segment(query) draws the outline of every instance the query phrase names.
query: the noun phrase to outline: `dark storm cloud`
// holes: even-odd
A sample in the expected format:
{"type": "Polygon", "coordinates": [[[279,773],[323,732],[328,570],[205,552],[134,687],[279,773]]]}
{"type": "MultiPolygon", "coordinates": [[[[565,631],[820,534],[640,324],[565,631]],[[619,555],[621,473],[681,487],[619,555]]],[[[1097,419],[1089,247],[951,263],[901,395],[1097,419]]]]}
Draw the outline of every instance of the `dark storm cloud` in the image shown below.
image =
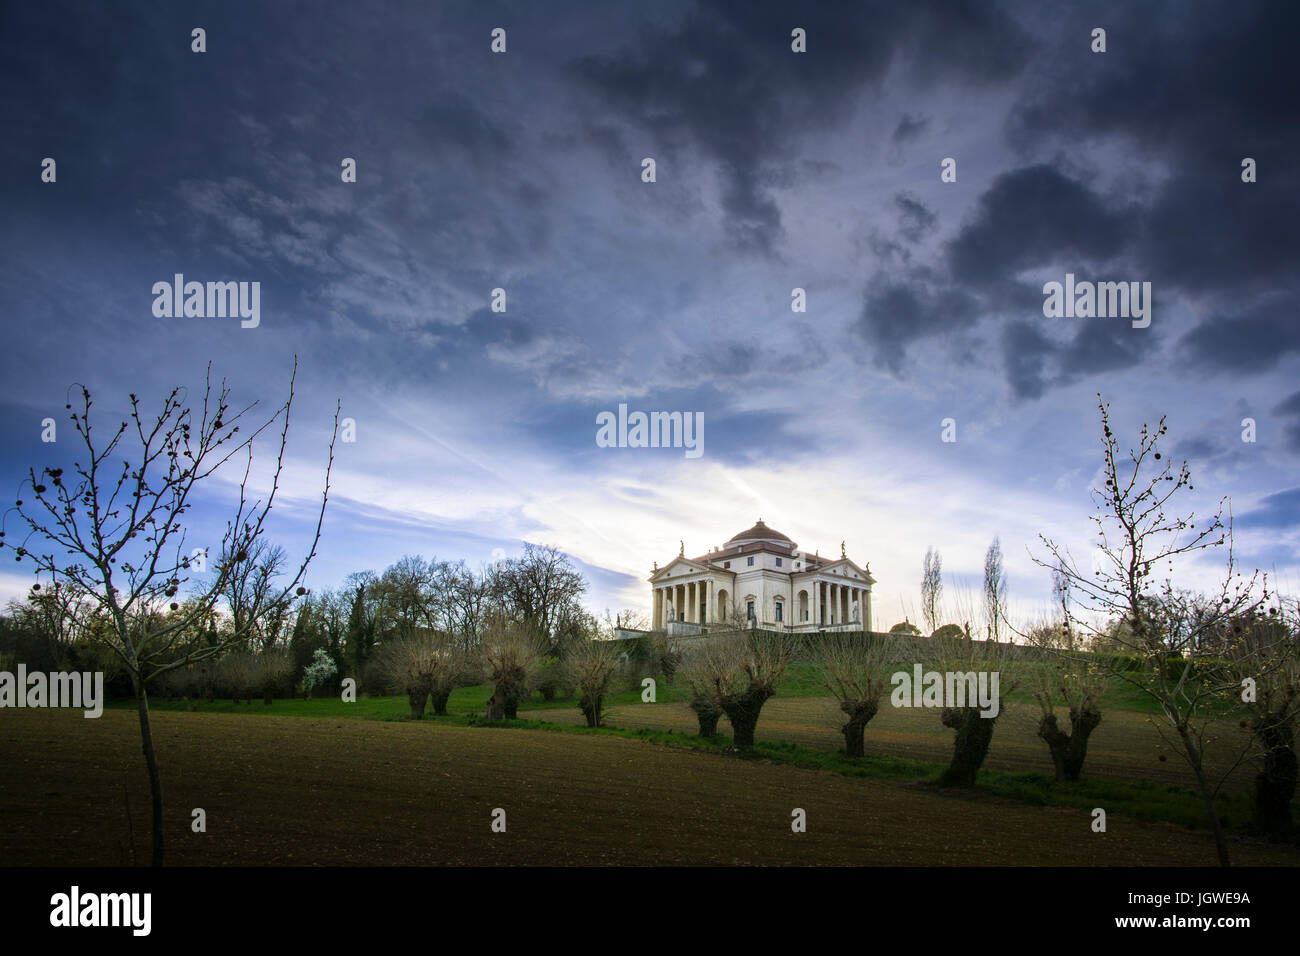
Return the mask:
{"type": "Polygon", "coordinates": [[[973,297],[954,287],[932,285],[922,274],[906,279],[892,279],[884,277],[868,291],[866,301],[854,328],[863,338],[873,345],[878,360],[897,375],[903,370],[907,346],[916,340],[938,335],[968,326],[978,315],[978,303],[973,297]]]}
{"type": "Polygon", "coordinates": [[[1273,367],[1290,354],[1300,351],[1300,331],[1296,325],[1296,301],[1288,296],[1274,296],[1270,301],[1237,315],[1215,314],[1187,333],[1180,341],[1183,356],[1198,368],[1236,373],[1249,373],[1273,367]]]}
{"type": "Polygon", "coordinates": [[[900,192],[894,196],[894,202],[899,211],[898,233],[910,242],[917,243],[934,230],[937,222],[937,214],[916,197],[905,192],[900,192]]]}
{"type": "MultiPolygon", "coordinates": [[[[1016,279],[1025,270],[1052,267],[1086,278],[1151,279],[1158,298],[1179,291],[1209,298],[1209,318],[1199,327],[1182,333],[1181,356],[1197,366],[1239,373],[1259,371],[1300,350],[1300,334],[1295,328],[1294,234],[1300,215],[1300,193],[1283,173],[1300,153],[1300,124],[1288,65],[1278,37],[1300,35],[1298,8],[1266,7],[1235,12],[1225,30],[1222,7],[1177,7],[1178,16],[1155,16],[1149,9],[1117,4],[1084,20],[1069,15],[1036,43],[1037,58],[1006,128],[1010,141],[1024,151],[1057,148],[1063,156],[1083,159],[1079,147],[1090,140],[1117,136],[1140,157],[1163,163],[1169,174],[1148,192],[1142,181],[1158,168],[1134,163],[1134,175],[1110,180],[1104,189],[1063,162],[1029,164],[999,175],[977,201],[972,214],[946,247],[946,260],[916,287],[909,277],[869,281],[858,330],[878,347],[878,360],[897,373],[908,344],[934,335],[942,326],[923,302],[938,296],[945,282],[978,298],[970,320],[1001,315],[1007,323],[999,335],[1004,374],[1015,396],[1028,400],[1082,376],[1133,367],[1155,350],[1157,335],[1135,333],[1117,321],[1094,320],[1056,334],[1040,322],[1041,291],[1016,279]],[[1250,155],[1275,172],[1252,185],[1240,182],[1241,158],[1250,155]],[[1109,53],[1092,55],[1087,42],[1094,21],[1108,27],[1109,53]]],[[[911,261],[900,241],[910,233],[901,225],[895,237],[874,236],[872,248],[882,260],[911,261]]],[[[918,134],[917,123],[904,115],[894,137],[918,134]]]]}
{"type": "Polygon", "coordinates": [[[1235,523],[1245,527],[1260,527],[1274,529],[1284,529],[1300,525],[1300,488],[1294,488],[1268,495],[1262,499],[1258,507],[1236,518],[1235,523]]]}
{"type": "Polygon", "coordinates": [[[1086,185],[1067,176],[1053,166],[1038,164],[1001,174],[979,200],[975,215],[950,244],[947,254],[954,279],[977,287],[1003,279],[1026,268],[1060,262],[1070,268],[1104,262],[1121,253],[1131,233],[1134,215],[1128,207],[1109,202],[1086,185]]]}
{"type": "Polygon", "coordinates": [[[764,184],[766,168],[782,160],[800,130],[833,123],[862,88],[878,83],[896,57],[907,60],[926,81],[954,79],[981,84],[1006,80],[1020,71],[1025,59],[1024,33],[998,6],[977,1],[950,4],[943,11],[890,3],[826,3],[803,7],[793,19],[785,8],[716,0],[701,4],[678,24],[658,32],[618,55],[579,57],[573,65],[578,76],[602,96],[623,122],[642,125],[656,138],[655,149],[695,148],[712,160],[723,178],[722,201],[732,241],[742,249],[767,254],[774,252],[782,231],[779,209],[764,184]],[[791,29],[795,24],[807,30],[808,54],[791,53],[791,29]]]}
{"type": "Polygon", "coordinates": [[[1277,291],[1296,301],[1295,248],[1300,199],[1293,174],[1296,155],[1300,155],[1300,98],[1295,95],[1294,45],[1300,34],[1300,4],[1276,3],[1233,5],[1179,2],[1161,13],[1150,6],[1118,3],[1091,13],[1087,25],[1075,17],[1064,22],[1041,81],[1027,88],[1008,125],[1012,142],[1025,149],[1053,141],[1077,152],[1104,138],[1127,143],[1143,161],[1133,167],[1138,179],[1167,172],[1143,205],[1132,261],[1154,282],[1203,297],[1219,306],[1186,341],[1194,361],[1241,371],[1294,349],[1293,320],[1280,311],[1258,310],[1235,325],[1223,321],[1222,312],[1241,311],[1242,299],[1277,291]],[[1092,22],[1108,26],[1108,53],[1092,55],[1084,39],[1092,22]],[[1241,182],[1243,157],[1258,161],[1258,182],[1241,182]]]}
{"type": "Polygon", "coordinates": [[[1140,362],[1152,338],[1133,330],[1127,319],[1083,319],[1078,332],[1060,353],[1059,358],[1062,379],[1066,382],[1075,380],[1080,376],[1132,367],[1140,362]]]}
{"type": "Polygon", "coordinates": [[[903,115],[891,135],[891,140],[897,144],[901,144],[918,136],[929,127],[929,119],[925,117],[915,117],[908,115],[903,115]]]}
{"type": "Polygon", "coordinates": [[[1283,440],[1287,448],[1300,453],[1300,391],[1297,391],[1273,408],[1272,413],[1285,419],[1282,429],[1283,440]]]}
{"type": "MultiPolygon", "coordinates": [[[[981,195],[971,216],[947,246],[941,269],[870,284],[857,330],[876,347],[878,359],[897,374],[909,343],[940,333],[963,329],[985,315],[1009,315],[999,340],[1007,380],[1017,398],[1039,399],[1050,386],[1064,384],[1085,375],[1130,367],[1140,361],[1153,342],[1150,336],[1134,335],[1127,321],[1116,319],[1082,320],[1076,330],[1066,325],[1067,340],[1056,341],[1036,318],[1033,325],[1016,317],[1042,314],[1042,291],[1015,278],[1024,270],[1052,266],[1088,278],[1123,255],[1129,242],[1136,215],[1131,205],[1108,200],[1086,184],[1042,163],[1005,172],[981,195]]],[[[903,195],[895,198],[903,213],[897,234],[914,241],[934,225],[935,215],[903,195]]],[[[987,351],[976,351],[968,359],[986,365],[987,351]]]]}
{"type": "Polygon", "coordinates": [[[1002,352],[1007,380],[1016,396],[1026,399],[1035,399],[1042,396],[1047,386],[1046,376],[1047,362],[1057,353],[1057,345],[1043,333],[1041,324],[1022,320],[1012,320],[1003,327],[1001,339],[1002,352]]]}
{"type": "Polygon", "coordinates": [[[461,149],[476,157],[507,154],[511,148],[511,137],[503,128],[462,94],[452,92],[444,95],[426,107],[421,117],[420,130],[429,143],[440,148],[452,147],[461,149]]]}
{"type": "Polygon", "coordinates": [[[1196,460],[1203,460],[1215,457],[1220,454],[1223,450],[1217,442],[1205,437],[1195,437],[1182,440],[1175,445],[1172,450],[1173,459],[1196,460]]]}
{"type": "Polygon", "coordinates": [[[1133,367],[1141,362],[1149,347],[1150,338],[1133,331],[1126,320],[1086,319],[1073,337],[1061,342],[1046,335],[1040,322],[1013,320],[1004,325],[1001,340],[1006,379],[1016,397],[1022,399],[1040,399],[1049,388],[1066,385],[1096,374],[1133,367]]]}

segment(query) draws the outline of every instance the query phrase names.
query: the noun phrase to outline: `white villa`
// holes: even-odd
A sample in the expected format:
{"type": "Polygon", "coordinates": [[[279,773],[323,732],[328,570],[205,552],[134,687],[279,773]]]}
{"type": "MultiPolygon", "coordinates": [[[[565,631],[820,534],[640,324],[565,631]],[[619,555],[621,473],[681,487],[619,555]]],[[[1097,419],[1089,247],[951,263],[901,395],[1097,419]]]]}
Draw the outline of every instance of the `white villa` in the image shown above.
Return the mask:
{"type": "Polygon", "coordinates": [[[843,543],[839,559],[806,554],[786,535],[767,527],[760,518],[753,527],[734,536],[726,544],[696,558],[686,558],[684,544],[678,556],[661,569],[656,563],[651,575],[653,628],[675,634],[693,634],[738,615],[754,619],[759,627],[800,631],[871,629],[871,587],[875,582],[866,566],[861,567],[845,556],[843,543]]]}

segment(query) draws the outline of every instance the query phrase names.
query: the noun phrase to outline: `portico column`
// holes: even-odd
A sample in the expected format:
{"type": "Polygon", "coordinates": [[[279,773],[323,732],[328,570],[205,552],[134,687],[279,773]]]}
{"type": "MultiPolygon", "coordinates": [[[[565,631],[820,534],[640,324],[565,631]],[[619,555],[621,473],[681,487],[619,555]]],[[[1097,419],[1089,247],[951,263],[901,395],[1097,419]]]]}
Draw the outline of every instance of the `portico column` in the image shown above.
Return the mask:
{"type": "Polygon", "coordinates": [[[864,629],[869,632],[872,630],[871,623],[871,592],[869,586],[865,591],[865,612],[864,629]]]}

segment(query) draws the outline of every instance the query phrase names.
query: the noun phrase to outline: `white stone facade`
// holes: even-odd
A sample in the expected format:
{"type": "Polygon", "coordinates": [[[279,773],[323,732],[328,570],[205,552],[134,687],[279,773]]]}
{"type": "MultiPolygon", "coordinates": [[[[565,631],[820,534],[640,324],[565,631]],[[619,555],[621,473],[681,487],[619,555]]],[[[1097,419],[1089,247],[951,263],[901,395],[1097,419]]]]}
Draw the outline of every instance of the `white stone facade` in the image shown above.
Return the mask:
{"type": "Polygon", "coordinates": [[[687,558],[683,553],[649,576],[652,589],[652,629],[691,634],[710,626],[731,620],[734,615],[754,619],[759,627],[794,630],[871,630],[871,587],[875,583],[867,567],[861,567],[845,556],[841,545],[841,558],[831,559],[802,551],[786,536],[767,527],[760,519],[754,527],[735,536],[725,545],[697,558],[687,558]]]}

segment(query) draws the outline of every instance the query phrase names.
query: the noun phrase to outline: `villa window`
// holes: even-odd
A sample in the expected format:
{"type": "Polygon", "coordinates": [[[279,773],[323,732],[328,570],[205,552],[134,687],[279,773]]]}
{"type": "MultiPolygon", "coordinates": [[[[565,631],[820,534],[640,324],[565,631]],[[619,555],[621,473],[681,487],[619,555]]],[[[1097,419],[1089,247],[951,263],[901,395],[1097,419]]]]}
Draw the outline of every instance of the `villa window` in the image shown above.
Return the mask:
{"type": "Polygon", "coordinates": [[[780,602],[776,602],[775,607],[775,618],[776,622],[783,622],[783,604],[780,602]]]}
{"type": "Polygon", "coordinates": [[[730,567],[730,561],[726,561],[725,563],[724,561],[724,569],[729,569],[730,567]]]}
{"type": "Polygon", "coordinates": [[[749,620],[753,620],[755,616],[754,609],[754,601],[747,601],[747,617],[749,620]]]}
{"type": "Polygon", "coordinates": [[[747,558],[747,566],[753,566],[754,564],[754,559],[752,556],[747,558]]]}
{"type": "Polygon", "coordinates": [[[776,567],[782,567],[782,558],[778,557],[775,562],[776,563],[776,567]]]}

